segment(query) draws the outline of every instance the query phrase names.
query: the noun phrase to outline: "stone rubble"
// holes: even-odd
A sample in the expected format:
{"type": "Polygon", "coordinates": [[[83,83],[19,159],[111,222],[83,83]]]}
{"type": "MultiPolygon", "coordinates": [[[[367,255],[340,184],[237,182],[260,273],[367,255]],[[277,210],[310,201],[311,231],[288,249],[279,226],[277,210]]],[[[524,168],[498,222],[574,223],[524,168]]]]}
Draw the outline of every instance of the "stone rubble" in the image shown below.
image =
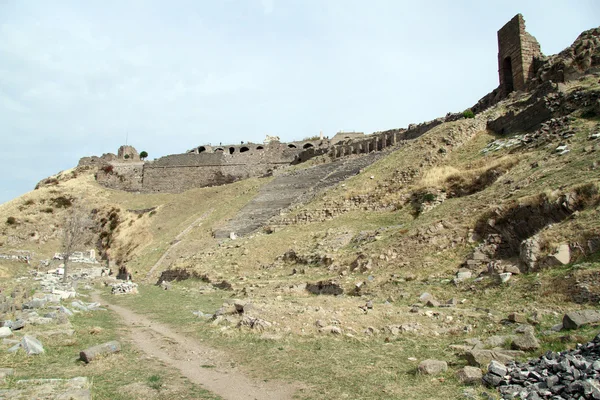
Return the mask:
{"type": "Polygon", "coordinates": [[[130,281],[122,281],[124,282],[120,282],[109,285],[112,287],[111,292],[111,294],[115,295],[122,294],[137,294],[138,292],[138,286],[137,284],[130,281]]]}
{"type": "Polygon", "coordinates": [[[491,361],[488,366],[488,371],[483,378],[483,382],[489,387],[497,387],[501,394],[503,399],[551,399],[555,400],[568,399],[600,399],[600,335],[597,335],[592,341],[585,344],[579,344],[576,349],[557,353],[549,351],[539,358],[522,363],[511,361],[505,364],[495,361],[491,361]]]}

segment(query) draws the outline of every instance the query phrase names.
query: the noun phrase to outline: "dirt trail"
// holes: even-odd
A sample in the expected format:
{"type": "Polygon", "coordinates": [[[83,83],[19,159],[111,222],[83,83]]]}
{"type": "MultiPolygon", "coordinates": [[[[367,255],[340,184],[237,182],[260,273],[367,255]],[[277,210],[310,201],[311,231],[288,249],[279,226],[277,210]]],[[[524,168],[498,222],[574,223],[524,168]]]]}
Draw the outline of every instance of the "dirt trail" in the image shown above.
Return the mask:
{"type": "MultiPolygon", "coordinates": [[[[150,356],[154,356],[168,365],[176,368],[191,381],[216,394],[227,400],[278,400],[291,399],[297,388],[288,383],[272,381],[266,382],[252,379],[233,366],[232,361],[222,352],[200,343],[184,335],[177,333],[164,324],[158,323],[136,313],[124,307],[108,303],[109,308],[119,315],[129,329],[133,343],[150,356]]],[[[96,292],[92,296],[94,301],[105,303],[96,292]]]]}
{"type": "Polygon", "coordinates": [[[149,281],[153,274],[159,266],[161,266],[163,262],[170,253],[172,249],[176,247],[180,243],[182,238],[190,232],[194,227],[199,226],[200,222],[210,215],[215,209],[211,209],[204,213],[181,232],[177,235],[171,245],[163,254],[159,259],[148,272],[145,278],[146,281],[149,281]]]}

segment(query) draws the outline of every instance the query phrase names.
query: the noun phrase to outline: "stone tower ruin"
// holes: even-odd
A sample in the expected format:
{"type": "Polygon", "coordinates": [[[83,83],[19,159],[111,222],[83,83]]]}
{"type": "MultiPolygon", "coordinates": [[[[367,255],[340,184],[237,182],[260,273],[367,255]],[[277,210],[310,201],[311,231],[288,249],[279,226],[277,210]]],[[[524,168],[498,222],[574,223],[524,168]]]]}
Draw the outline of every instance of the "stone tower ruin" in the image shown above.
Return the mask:
{"type": "Polygon", "coordinates": [[[542,55],[539,43],[533,36],[526,32],[524,19],[521,14],[517,14],[498,31],[498,59],[500,87],[503,98],[513,91],[525,91],[527,82],[535,76],[534,63],[534,59],[538,58],[542,55]]]}

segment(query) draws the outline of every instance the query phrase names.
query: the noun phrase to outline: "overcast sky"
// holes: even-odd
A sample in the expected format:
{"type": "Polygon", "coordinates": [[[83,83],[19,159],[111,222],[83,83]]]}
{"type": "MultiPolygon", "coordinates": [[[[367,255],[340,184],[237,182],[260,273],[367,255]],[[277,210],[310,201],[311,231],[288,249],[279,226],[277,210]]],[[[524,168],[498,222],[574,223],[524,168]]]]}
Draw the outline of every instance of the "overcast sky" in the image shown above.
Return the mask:
{"type": "Polygon", "coordinates": [[[261,142],[267,134],[280,136],[285,142],[323,133],[331,137],[339,130],[374,131],[408,126],[467,108],[497,86],[497,30],[519,12],[525,16],[528,31],[538,39],[545,54],[554,54],[571,44],[581,31],[600,25],[600,0],[499,1],[305,0],[156,0],[48,1],[0,0],[0,203],[31,190],[39,180],[76,165],[79,157],[114,152],[126,141],[155,158],[207,143],[261,142]]]}

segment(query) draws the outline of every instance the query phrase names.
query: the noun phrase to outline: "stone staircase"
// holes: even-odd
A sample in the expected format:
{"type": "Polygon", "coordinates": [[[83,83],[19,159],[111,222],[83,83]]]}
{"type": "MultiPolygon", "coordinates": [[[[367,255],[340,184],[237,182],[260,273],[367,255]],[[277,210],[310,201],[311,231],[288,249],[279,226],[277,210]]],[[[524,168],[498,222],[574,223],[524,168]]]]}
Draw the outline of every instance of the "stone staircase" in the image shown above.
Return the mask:
{"type": "Polygon", "coordinates": [[[340,182],[358,173],[363,169],[388,153],[384,151],[372,153],[362,156],[339,159],[329,163],[319,165],[305,169],[293,171],[279,176],[261,188],[260,192],[230,220],[221,228],[215,229],[213,233],[216,238],[227,238],[232,231],[238,236],[244,236],[250,234],[265,225],[271,219],[292,206],[306,203],[322,192],[336,185],[340,182]]]}

